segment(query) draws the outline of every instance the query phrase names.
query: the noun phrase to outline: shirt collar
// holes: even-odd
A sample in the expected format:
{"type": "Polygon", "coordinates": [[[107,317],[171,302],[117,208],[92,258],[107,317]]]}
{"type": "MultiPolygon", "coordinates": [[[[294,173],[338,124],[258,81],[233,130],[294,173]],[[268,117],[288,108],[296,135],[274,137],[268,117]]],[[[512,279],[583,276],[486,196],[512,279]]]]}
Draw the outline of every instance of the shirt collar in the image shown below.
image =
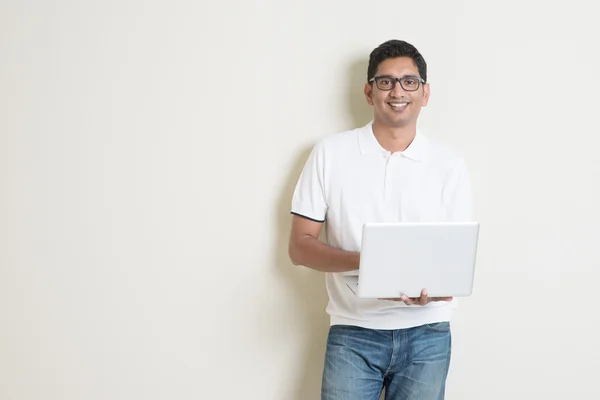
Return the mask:
{"type": "MultiPolygon", "coordinates": [[[[360,150],[362,155],[378,153],[390,153],[381,146],[375,137],[372,129],[373,121],[371,121],[359,131],[359,136],[358,138],[360,150]]],[[[429,154],[429,144],[427,139],[418,129],[415,138],[405,150],[399,153],[412,160],[422,162],[426,162],[429,154]]]]}

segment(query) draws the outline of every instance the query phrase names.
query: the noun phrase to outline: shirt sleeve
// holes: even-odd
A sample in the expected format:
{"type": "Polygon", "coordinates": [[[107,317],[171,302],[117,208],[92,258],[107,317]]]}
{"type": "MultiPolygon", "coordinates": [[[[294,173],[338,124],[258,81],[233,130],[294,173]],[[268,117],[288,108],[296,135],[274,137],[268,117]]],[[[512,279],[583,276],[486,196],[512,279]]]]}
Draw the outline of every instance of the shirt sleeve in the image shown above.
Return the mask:
{"type": "Polygon", "coordinates": [[[472,198],[470,182],[466,165],[463,159],[459,159],[454,165],[444,189],[444,203],[446,211],[446,220],[452,222],[473,222],[472,198]]]}
{"type": "Polygon", "coordinates": [[[325,174],[325,148],[322,140],[314,146],[299,178],[293,195],[291,213],[297,215],[319,222],[324,222],[326,217],[327,209],[324,180],[325,174]]]}

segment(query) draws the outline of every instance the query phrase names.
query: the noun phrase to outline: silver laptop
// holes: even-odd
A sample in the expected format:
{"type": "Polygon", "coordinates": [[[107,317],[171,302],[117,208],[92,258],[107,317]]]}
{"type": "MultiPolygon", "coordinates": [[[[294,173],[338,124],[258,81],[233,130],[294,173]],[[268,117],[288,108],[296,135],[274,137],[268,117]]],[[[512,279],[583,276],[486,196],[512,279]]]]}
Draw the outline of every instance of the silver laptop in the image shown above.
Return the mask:
{"type": "Polygon", "coordinates": [[[410,297],[419,297],[423,288],[427,289],[429,297],[464,297],[472,295],[479,231],[479,222],[421,222],[417,223],[368,223],[363,226],[360,262],[358,276],[348,275],[344,277],[349,288],[360,298],[397,298],[404,294],[410,297]]]}

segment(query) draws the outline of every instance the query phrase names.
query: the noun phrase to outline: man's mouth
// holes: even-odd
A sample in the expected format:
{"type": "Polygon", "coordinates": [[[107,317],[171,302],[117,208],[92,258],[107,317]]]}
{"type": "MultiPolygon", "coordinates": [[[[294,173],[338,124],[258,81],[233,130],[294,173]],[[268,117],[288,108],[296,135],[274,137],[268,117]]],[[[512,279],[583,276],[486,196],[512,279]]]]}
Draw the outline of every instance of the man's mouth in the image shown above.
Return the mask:
{"type": "Polygon", "coordinates": [[[388,102],[388,105],[395,111],[402,111],[407,108],[407,107],[409,103],[405,102],[388,102]]]}

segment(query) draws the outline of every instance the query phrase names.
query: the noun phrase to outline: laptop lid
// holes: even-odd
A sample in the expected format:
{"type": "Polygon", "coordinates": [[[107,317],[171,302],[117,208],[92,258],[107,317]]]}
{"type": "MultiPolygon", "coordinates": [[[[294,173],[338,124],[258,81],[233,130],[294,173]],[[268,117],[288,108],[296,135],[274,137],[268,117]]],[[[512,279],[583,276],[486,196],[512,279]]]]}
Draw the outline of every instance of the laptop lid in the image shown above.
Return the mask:
{"type": "Polygon", "coordinates": [[[360,263],[358,282],[358,296],[362,298],[387,298],[400,297],[403,293],[410,297],[419,297],[422,289],[427,289],[429,297],[464,297],[472,294],[479,230],[479,222],[415,222],[413,223],[366,223],[363,227],[360,263]]]}

